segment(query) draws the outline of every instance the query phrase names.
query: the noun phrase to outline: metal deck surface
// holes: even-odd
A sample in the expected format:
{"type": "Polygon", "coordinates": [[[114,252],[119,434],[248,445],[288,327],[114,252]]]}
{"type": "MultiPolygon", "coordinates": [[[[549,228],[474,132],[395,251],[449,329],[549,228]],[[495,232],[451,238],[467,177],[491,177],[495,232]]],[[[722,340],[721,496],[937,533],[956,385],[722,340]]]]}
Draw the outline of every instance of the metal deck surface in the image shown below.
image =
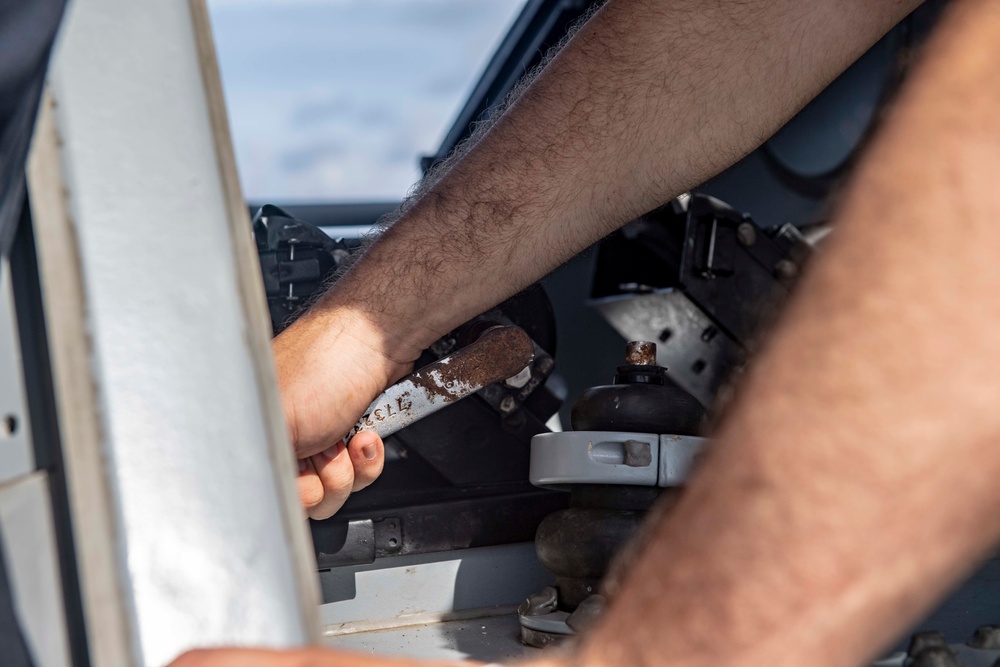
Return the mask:
{"type": "MultiPolygon", "coordinates": [[[[533,586],[525,580],[545,578],[532,557],[531,545],[515,545],[416,557],[387,559],[373,565],[342,569],[341,573],[323,573],[327,577],[359,579],[351,595],[337,595],[327,580],[327,597],[337,601],[323,606],[327,624],[324,644],[333,648],[363,653],[410,657],[426,660],[475,660],[489,663],[510,661],[539,655],[541,651],[521,645],[514,603],[519,595],[533,586]],[[462,608],[461,600],[481,605],[491,600],[502,606],[462,608]],[[468,571],[459,578],[459,570],[468,571]]],[[[938,630],[950,641],[959,644],[968,640],[977,626],[1000,622],[1000,558],[993,557],[912,630],[938,630]]],[[[910,633],[906,633],[885,655],[890,656],[906,649],[910,633]]]]}
{"type": "Polygon", "coordinates": [[[513,609],[508,609],[504,614],[497,616],[435,622],[419,625],[363,632],[324,638],[324,643],[330,647],[364,653],[374,653],[430,660],[475,660],[485,662],[505,662],[540,655],[540,650],[524,646],[519,640],[519,627],[516,614],[513,609]]]}

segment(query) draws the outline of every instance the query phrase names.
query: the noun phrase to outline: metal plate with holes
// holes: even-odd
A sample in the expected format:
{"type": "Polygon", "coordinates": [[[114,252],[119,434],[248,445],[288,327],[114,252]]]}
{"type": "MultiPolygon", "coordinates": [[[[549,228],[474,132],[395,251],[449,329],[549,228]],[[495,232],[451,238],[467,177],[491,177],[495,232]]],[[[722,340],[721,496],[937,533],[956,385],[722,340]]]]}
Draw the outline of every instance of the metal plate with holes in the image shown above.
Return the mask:
{"type": "Polygon", "coordinates": [[[681,292],[673,289],[646,295],[614,297],[598,300],[595,305],[608,322],[627,340],[649,340],[657,343],[657,363],[667,368],[669,376],[704,405],[711,405],[719,388],[726,379],[725,372],[738,364],[742,356],[741,348],[723,332],[681,292]]]}
{"type": "Polygon", "coordinates": [[[13,302],[10,268],[7,259],[0,257],[0,482],[11,480],[31,472],[34,468],[34,458],[32,450],[24,395],[22,367],[13,302]]]}

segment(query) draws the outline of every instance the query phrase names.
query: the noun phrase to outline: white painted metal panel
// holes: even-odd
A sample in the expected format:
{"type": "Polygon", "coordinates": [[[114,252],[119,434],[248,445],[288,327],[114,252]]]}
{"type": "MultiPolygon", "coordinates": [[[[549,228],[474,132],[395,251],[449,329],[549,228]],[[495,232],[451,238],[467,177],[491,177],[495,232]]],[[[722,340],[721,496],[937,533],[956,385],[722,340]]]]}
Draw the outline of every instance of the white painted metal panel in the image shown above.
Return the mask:
{"type": "Polygon", "coordinates": [[[325,604],[320,608],[327,635],[348,634],[380,627],[410,625],[415,618],[493,607],[519,604],[529,595],[552,583],[555,577],[538,562],[533,542],[428,554],[382,558],[371,564],[336,568],[321,573],[325,604]]]}
{"type": "Polygon", "coordinates": [[[263,294],[235,172],[203,5],[172,0],[78,0],[71,5],[50,73],[50,97],[38,130],[29,174],[73,513],[93,663],[159,666],[190,646],[226,644],[284,646],[304,643],[317,638],[315,578],[308,565],[308,538],[294,492],[294,463],[283,425],[269,353],[263,294]]]}
{"type": "Polygon", "coordinates": [[[36,472],[0,486],[0,529],[3,533],[4,559],[20,624],[36,667],[70,667],[64,607],[57,557],[57,549],[46,473],[36,472]]]}

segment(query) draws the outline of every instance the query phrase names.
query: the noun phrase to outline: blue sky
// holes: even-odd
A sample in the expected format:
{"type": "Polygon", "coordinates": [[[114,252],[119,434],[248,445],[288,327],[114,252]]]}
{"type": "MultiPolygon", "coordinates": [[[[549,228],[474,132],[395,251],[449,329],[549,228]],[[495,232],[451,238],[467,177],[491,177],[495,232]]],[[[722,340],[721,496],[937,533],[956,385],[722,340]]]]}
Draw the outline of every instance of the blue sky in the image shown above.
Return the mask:
{"type": "Polygon", "coordinates": [[[418,177],[418,156],[434,151],[503,34],[524,4],[524,0],[208,0],[245,196],[255,201],[352,201],[399,200],[418,177]]]}

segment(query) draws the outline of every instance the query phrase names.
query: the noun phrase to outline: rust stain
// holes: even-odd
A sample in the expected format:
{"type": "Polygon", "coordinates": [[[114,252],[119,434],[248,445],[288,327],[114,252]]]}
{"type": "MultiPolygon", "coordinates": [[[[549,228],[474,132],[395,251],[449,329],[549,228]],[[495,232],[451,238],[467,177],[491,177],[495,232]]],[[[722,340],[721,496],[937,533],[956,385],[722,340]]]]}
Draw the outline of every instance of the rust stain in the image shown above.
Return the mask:
{"type": "Polygon", "coordinates": [[[374,430],[385,437],[450,403],[460,400],[484,387],[513,376],[530,364],[535,349],[530,338],[519,326],[497,326],[486,331],[473,343],[451,355],[435,362],[404,378],[376,399],[351,431],[345,437],[345,442],[360,430],[374,430]]]}
{"type": "Polygon", "coordinates": [[[409,378],[414,385],[425,390],[429,396],[439,397],[446,402],[452,402],[464,396],[464,389],[474,391],[515,375],[530,363],[534,352],[533,345],[528,335],[520,327],[502,326],[488,329],[473,343],[450,356],[426,366],[409,378]]]}
{"type": "Polygon", "coordinates": [[[656,343],[645,341],[629,341],[626,346],[626,356],[625,363],[628,365],[656,365],[656,343]]]}

